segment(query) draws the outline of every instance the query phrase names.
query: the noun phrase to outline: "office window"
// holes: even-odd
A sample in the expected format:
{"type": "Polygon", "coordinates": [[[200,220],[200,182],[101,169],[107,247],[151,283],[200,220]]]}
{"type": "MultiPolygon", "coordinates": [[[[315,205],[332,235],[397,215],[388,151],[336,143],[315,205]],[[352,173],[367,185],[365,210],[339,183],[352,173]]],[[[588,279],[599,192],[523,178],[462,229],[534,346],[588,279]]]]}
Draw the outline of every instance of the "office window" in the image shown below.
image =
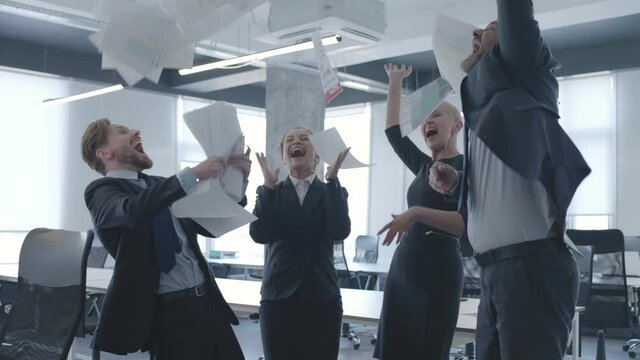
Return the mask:
{"type": "Polygon", "coordinates": [[[0,70],[0,143],[2,147],[0,154],[0,163],[4,172],[0,179],[0,196],[2,206],[0,206],[0,230],[10,230],[27,231],[37,227],[58,227],[62,216],[60,204],[62,197],[65,168],[52,159],[62,159],[66,145],[67,118],[69,110],[68,106],[42,107],[34,105],[44,99],[68,95],[72,92],[71,81],[19,71],[0,70]]]}
{"type": "Polygon", "coordinates": [[[609,218],[614,216],[616,204],[615,196],[616,176],[616,125],[614,80],[611,74],[598,74],[560,80],[560,110],[561,118],[560,123],[579,149],[593,171],[579,188],[573,200],[568,212],[570,216],[574,216],[573,225],[582,228],[606,228],[612,225],[609,218]]]}
{"type": "MultiPolygon", "coordinates": [[[[266,120],[264,110],[245,107],[236,106],[239,122],[245,137],[245,144],[251,148],[252,168],[246,193],[248,202],[245,209],[252,211],[255,204],[255,189],[264,182],[258,162],[255,159],[253,153],[258,152],[264,152],[266,147],[266,120]]],[[[263,245],[254,243],[249,234],[249,224],[218,238],[210,239],[208,243],[203,237],[199,237],[199,244],[203,252],[214,250],[219,251],[235,251],[247,256],[263,256],[263,245]]],[[[205,159],[205,155],[191,132],[180,115],[177,124],[179,169],[188,166],[193,166],[205,159]]],[[[213,102],[181,97],[178,101],[178,114],[182,114],[207,106],[213,102]]]]}
{"type": "MultiPolygon", "coordinates": [[[[370,163],[371,114],[370,105],[360,105],[333,109],[327,109],[325,117],[325,129],[335,127],[343,138],[347,146],[351,146],[351,152],[356,158],[365,163],[370,163]]],[[[341,169],[338,174],[342,186],[346,188],[349,194],[348,200],[351,223],[351,234],[345,241],[345,251],[347,258],[353,257],[355,253],[355,237],[367,234],[368,224],[369,176],[370,172],[368,167],[355,169],[341,169]]]]}
{"type": "Polygon", "coordinates": [[[613,227],[611,223],[613,217],[606,215],[580,215],[576,216],[570,216],[568,220],[567,227],[572,229],[583,230],[601,230],[608,229],[613,227]]]}

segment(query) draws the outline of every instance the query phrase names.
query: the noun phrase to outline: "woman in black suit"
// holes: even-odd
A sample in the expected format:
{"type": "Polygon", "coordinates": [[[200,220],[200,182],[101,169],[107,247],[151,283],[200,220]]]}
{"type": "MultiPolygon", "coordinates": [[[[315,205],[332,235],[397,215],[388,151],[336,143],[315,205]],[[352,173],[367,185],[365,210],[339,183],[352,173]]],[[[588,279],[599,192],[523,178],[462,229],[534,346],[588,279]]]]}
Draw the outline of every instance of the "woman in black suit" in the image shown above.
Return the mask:
{"type": "Polygon", "coordinates": [[[463,157],[456,149],[456,137],[463,125],[459,111],[449,103],[443,103],[425,120],[420,129],[432,156],[425,154],[407,137],[402,138],[399,126],[401,80],[411,74],[411,68],[389,64],[385,67],[389,77],[386,135],[393,149],[404,163],[416,176],[407,193],[408,210],[402,214],[393,216],[393,220],[379,232],[388,231],[383,245],[389,245],[396,236],[400,243],[395,251],[385,285],[383,305],[374,357],[381,359],[414,359],[447,360],[456,325],[462,288],[462,262],[458,240],[451,235],[460,236],[464,231],[464,223],[457,211],[457,202],[448,200],[429,186],[429,175],[431,168],[444,163],[462,171],[463,157]]]}
{"type": "Polygon", "coordinates": [[[326,184],[315,176],[315,168],[319,160],[309,139],[311,131],[301,128],[295,128],[283,136],[279,150],[290,175],[284,180],[277,183],[278,171],[272,172],[268,168],[264,154],[256,154],[264,176],[264,185],[257,188],[257,198],[254,214],[259,218],[250,225],[250,234],[254,241],[265,245],[265,267],[261,293],[262,297],[260,311],[261,331],[265,360],[308,359],[328,360],[337,359],[342,313],[342,304],[333,261],[333,243],[344,239],[350,234],[350,219],[348,214],[347,191],[340,186],[337,173],[349,149],[342,152],[326,174],[326,184]]]}

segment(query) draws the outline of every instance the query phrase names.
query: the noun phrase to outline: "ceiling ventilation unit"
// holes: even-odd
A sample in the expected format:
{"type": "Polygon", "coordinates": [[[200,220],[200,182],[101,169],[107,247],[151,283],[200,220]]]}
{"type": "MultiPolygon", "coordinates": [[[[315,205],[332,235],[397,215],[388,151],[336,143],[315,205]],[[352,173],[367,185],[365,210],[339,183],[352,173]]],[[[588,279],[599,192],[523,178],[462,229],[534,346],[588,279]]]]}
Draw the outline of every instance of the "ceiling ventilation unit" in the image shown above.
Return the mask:
{"type": "Polygon", "coordinates": [[[269,29],[270,33],[261,36],[256,39],[273,44],[288,44],[309,39],[317,28],[322,36],[337,34],[343,37],[342,49],[372,45],[381,40],[384,35],[386,24],[386,3],[379,0],[271,0],[270,4],[269,29]]]}

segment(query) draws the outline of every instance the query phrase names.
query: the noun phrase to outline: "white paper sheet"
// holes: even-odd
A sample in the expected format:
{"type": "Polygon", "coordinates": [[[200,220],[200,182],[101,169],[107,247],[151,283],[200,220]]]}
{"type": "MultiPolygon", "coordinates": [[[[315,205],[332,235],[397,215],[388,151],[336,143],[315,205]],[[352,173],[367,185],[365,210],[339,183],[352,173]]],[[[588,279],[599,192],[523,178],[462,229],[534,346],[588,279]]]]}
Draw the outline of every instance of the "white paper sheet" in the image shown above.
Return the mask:
{"type": "Polygon", "coordinates": [[[315,31],[312,35],[312,39],[314,47],[323,92],[328,103],[341,93],[344,91],[339,82],[337,71],[333,68],[323,45],[318,31],[315,31]]]}
{"type": "Polygon", "coordinates": [[[237,212],[236,207],[241,207],[235,202],[227,196],[218,179],[212,179],[199,182],[194,190],[187,196],[173,203],[172,207],[172,211],[176,217],[231,217],[236,216],[237,212]]]}
{"type": "Polygon", "coordinates": [[[440,14],[436,20],[433,36],[433,46],[436,59],[441,76],[447,80],[452,86],[455,92],[459,94],[461,83],[466,75],[461,67],[462,61],[472,54],[473,49],[472,44],[472,33],[475,27],[471,25],[440,14]]]}
{"type": "Polygon", "coordinates": [[[267,0],[162,0],[162,7],[170,13],[174,14],[176,21],[191,41],[197,42],[208,38],[237,20],[245,14],[267,0]]]}
{"type": "Polygon", "coordinates": [[[444,78],[439,78],[401,99],[400,128],[402,136],[408,135],[421,125],[428,116],[449,96],[454,92],[451,86],[444,78]]]}
{"type": "Polygon", "coordinates": [[[195,221],[214,235],[214,236],[219,237],[227,233],[240,227],[259,219],[250,213],[245,211],[245,212],[234,217],[226,218],[193,218],[194,222],[195,221]]]}
{"type": "Polygon", "coordinates": [[[195,49],[195,44],[188,39],[171,15],[160,8],[159,0],[139,2],[134,2],[130,0],[117,0],[109,6],[99,4],[99,11],[105,16],[110,16],[111,20],[105,29],[90,35],[90,39],[103,55],[102,69],[116,69],[128,85],[132,85],[145,78],[155,83],[159,81],[163,68],[188,68],[192,66],[195,49]]]}
{"type": "MultiPolygon", "coordinates": [[[[316,153],[321,159],[321,160],[330,165],[334,163],[340,152],[348,148],[335,127],[334,127],[322,132],[311,134],[310,139],[316,153]]],[[[366,164],[358,160],[350,153],[349,153],[343,162],[341,168],[344,169],[366,167],[371,166],[371,164],[366,164]]]]}
{"type": "Polygon", "coordinates": [[[162,68],[171,54],[188,47],[191,43],[178,27],[171,15],[156,7],[146,7],[142,8],[135,8],[116,17],[112,18],[105,30],[104,37],[101,45],[103,53],[116,60],[125,64],[140,74],[146,74],[157,68],[162,68]]]}

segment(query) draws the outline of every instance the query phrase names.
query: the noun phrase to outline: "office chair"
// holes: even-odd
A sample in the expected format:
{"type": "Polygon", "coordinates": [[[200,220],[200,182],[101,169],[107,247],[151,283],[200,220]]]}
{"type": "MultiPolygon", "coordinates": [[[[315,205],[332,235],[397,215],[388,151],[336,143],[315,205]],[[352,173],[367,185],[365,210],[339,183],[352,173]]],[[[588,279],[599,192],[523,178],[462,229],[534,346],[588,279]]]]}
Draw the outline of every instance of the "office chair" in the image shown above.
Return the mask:
{"type": "Polygon", "coordinates": [[[630,314],[624,255],[625,247],[623,233],[615,228],[610,230],[567,230],[567,235],[578,246],[593,246],[592,282],[586,303],[586,310],[583,315],[581,324],[586,327],[598,330],[598,335],[601,340],[598,341],[597,352],[600,358],[604,353],[604,336],[608,328],[630,328],[630,314]]]}
{"type": "MultiPolygon", "coordinates": [[[[344,288],[359,289],[358,284],[357,277],[350,272],[348,266],[344,252],[344,245],[343,241],[333,242],[333,249],[334,269],[335,267],[339,287],[344,288]]],[[[342,323],[342,337],[346,337],[351,342],[354,349],[359,349],[360,345],[360,340],[358,336],[350,330],[350,326],[349,323],[342,323]]]]}
{"type": "Polygon", "coordinates": [[[635,285],[632,289],[633,298],[632,307],[632,338],[626,342],[623,346],[623,351],[628,351],[629,357],[634,358],[640,353],[640,340],[637,334],[637,329],[639,325],[640,313],[640,293],[640,288],[635,285]]]}
{"type": "MultiPolygon", "coordinates": [[[[372,235],[361,235],[356,238],[355,246],[356,250],[353,260],[354,263],[376,263],[378,258],[378,249],[379,237],[372,235]]],[[[355,274],[359,289],[372,290],[375,286],[375,282],[378,280],[376,275],[358,271],[355,274]],[[362,278],[366,278],[366,281],[364,285],[362,283],[362,278]]]]}
{"type": "MultiPolygon", "coordinates": [[[[474,257],[473,258],[474,252],[466,235],[459,238],[460,246],[460,251],[462,256],[463,272],[463,285],[462,298],[480,298],[480,269],[474,257]]],[[[463,348],[458,349],[454,347],[450,353],[450,357],[456,360],[468,360],[475,359],[475,345],[473,341],[465,344],[463,348]]]]}
{"type": "MultiPolygon", "coordinates": [[[[83,337],[88,334],[92,335],[94,334],[99,322],[101,314],[101,309],[105,294],[103,293],[99,293],[87,292],[85,298],[85,311],[76,335],[78,337],[83,337]]],[[[94,236],[94,241],[89,254],[87,261],[87,268],[104,268],[108,257],[108,253],[106,249],[99,241],[95,241],[98,238],[94,236]]],[[[100,360],[100,353],[98,350],[92,349],[92,360],[100,360]]]]}
{"type": "Polygon", "coordinates": [[[480,269],[474,257],[472,256],[470,257],[462,257],[463,265],[463,286],[462,297],[469,298],[480,298],[480,269]]]}
{"type": "Polygon", "coordinates": [[[35,229],[27,234],[20,252],[17,291],[17,297],[5,326],[0,334],[0,360],[37,360],[66,359],[73,342],[75,334],[84,312],[86,273],[86,264],[93,237],[91,230],[85,233],[45,229],[35,229]]]}
{"type": "Polygon", "coordinates": [[[16,296],[17,292],[17,284],[11,282],[7,282],[1,281],[0,284],[0,334],[7,321],[8,316],[15,301],[16,296]]]}

